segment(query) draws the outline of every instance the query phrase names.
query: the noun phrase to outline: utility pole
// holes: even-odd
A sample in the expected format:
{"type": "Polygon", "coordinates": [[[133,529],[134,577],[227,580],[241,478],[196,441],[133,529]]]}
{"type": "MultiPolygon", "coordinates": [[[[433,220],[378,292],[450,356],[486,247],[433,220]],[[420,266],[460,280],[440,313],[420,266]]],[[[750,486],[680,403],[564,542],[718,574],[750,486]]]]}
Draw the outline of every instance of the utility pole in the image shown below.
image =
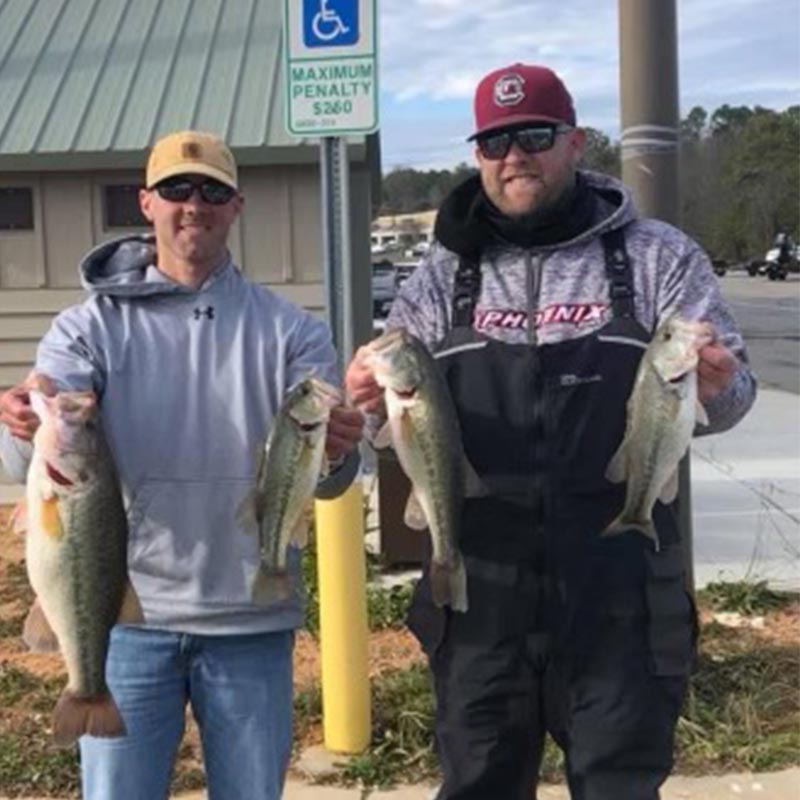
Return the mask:
{"type": "MultiPolygon", "coordinates": [[[[637,208],[644,215],[675,224],[679,222],[679,140],[680,124],[676,2],[672,0],[619,0],[622,180],[632,191],[637,208]]],[[[687,454],[680,465],[678,507],[680,532],[684,548],[687,584],[693,590],[693,557],[689,458],[687,454]]]]}

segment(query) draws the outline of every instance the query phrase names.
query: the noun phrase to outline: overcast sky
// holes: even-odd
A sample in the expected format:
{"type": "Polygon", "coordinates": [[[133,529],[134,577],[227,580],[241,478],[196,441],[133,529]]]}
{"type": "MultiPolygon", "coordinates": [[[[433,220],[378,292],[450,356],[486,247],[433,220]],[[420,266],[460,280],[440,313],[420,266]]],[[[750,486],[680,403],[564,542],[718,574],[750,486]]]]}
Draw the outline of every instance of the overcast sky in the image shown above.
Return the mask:
{"type": "MultiPolygon", "coordinates": [[[[471,104],[475,83],[488,71],[517,61],[546,64],[558,72],[574,96],[579,122],[602,130],[615,140],[619,134],[619,48],[616,0],[379,0],[380,121],[383,171],[402,165],[422,169],[451,167],[461,161],[471,161],[471,150],[463,141],[472,129],[471,104]]],[[[722,105],[759,105],[780,110],[800,102],[800,0],[677,0],[681,116],[698,104],[710,113],[722,105]]]]}

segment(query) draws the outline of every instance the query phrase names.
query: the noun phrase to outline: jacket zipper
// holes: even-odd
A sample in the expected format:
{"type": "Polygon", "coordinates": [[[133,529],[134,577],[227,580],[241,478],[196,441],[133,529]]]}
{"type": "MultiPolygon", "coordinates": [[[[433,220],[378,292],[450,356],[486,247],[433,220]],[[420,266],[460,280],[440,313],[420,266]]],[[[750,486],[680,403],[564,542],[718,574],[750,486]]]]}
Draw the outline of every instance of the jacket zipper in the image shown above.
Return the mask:
{"type": "MultiPolygon", "coordinates": [[[[541,289],[542,256],[533,256],[527,251],[525,255],[528,308],[528,341],[532,351],[531,355],[530,392],[530,428],[532,439],[530,443],[531,455],[531,479],[530,488],[533,513],[533,534],[538,540],[538,546],[534,552],[541,553],[545,531],[544,518],[546,483],[544,476],[545,444],[544,397],[544,382],[542,372],[537,330],[535,325],[541,289]]],[[[542,567],[536,565],[537,570],[542,567]]]]}
{"type": "Polygon", "coordinates": [[[539,255],[533,257],[529,251],[526,251],[524,259],[526,268],[528,330],[528,343],[536,346],[538,338],[535,322],[538,309],[541,286],[542,257],[539,255]]]}

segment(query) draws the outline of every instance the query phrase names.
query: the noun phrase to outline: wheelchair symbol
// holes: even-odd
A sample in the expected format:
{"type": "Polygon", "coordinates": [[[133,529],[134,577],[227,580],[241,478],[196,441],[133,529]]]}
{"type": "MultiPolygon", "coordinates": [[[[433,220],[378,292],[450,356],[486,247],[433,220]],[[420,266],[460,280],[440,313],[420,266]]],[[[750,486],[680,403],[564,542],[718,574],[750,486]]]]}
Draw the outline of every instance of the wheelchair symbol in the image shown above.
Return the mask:
{"type": "Polygon", "coordinates": [[[350,29],[346,26],[335,10],[328,9],[328,0],[320,0],[320,9],[313,18],[312,23],[312,29],[316,37],[322,41],[330,41],[343,34],[348,33],[350,29]]]}
{"type": "Polygon", "coordinates": [[[359,0],[304,0],[304,42],[307,47],[320,47],[343,46],[353,44],[359,39],[358,22],[358,8],[359,0]]]}

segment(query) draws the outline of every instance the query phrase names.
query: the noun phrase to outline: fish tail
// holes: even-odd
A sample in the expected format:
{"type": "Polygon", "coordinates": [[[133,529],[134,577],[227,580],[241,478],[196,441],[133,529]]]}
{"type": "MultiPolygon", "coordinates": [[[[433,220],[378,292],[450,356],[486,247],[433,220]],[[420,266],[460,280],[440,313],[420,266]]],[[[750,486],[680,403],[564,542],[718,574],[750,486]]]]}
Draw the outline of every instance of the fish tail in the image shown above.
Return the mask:
{"type": "Polygon", "coordinates": [[[449,605],[453,611],[466,612],[468,608],[467,591],[467,579],[463,561],[461,554],[454,554],[450,560],[443,562],[431,561],[430,576],[432,596],[435,604],[439,607],[449,605]]]}
{"type": "Polygon", "coordinates": [[[269,569],[261,565],[258,569],[252,587],[252,599],[257,605],[267,606],[289,598],[291,594],[291,584],[288,573],[284,570],[269,569]]]}
{"type": "Polygon", "coordinates": [[[654,543],[655,550],[659,551],[659,541],[657,532],[654,524],[652,520],[632,520],[619,516],[609,524],[607,528],[601,534],[602,537],[610,537],[633,531],[639,532],[654,543]]]}
{"type": "Polygon", "coordinates": [[[117,737],[126,735],[126,729],[118,708],[110,692],[87,697],[78,696],[66,689],[58,700],[53,716],[54,741],[58,746],[65,747],[72,745],[81,736],[86,734],[97,737],[117,737]]]}

